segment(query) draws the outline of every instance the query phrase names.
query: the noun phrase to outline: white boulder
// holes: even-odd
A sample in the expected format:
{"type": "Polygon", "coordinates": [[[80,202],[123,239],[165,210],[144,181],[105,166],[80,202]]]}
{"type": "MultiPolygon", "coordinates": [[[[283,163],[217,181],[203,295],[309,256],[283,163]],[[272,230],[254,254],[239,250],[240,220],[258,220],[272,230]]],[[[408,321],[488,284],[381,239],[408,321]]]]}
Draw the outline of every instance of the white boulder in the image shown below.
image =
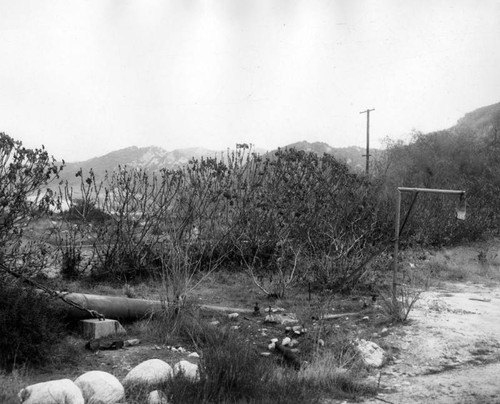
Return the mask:
{"type": "Polygon", "coordinates": [[[382,348],[372,341],[367,341],[362,339],[357,342],[357,349],[366,365],[376,368],[382,367],[384,360],[385,352],[382,348]]]}
{"type": "Polygon", "coordinates": [[[150,386],[163,383],[169,380],[173,375],[173,371],[171,366],[165,362],[159,359],[151,359],[141,363],[131,370],[122,381],[123,386],[126,388],[139,385],[140,386],[150,386]]]}
{"type": "Polygon", "coordinates": [[[173,371],[174,375],[181,373],[188,379],[192,380],[193,381],[198,381],[200,377],[198,365],[185,360],[181,360],[173,366],[173,371]]]}
{"type": "Polygon", "coordinates": [[[20,390],[18,396],[22,404],[84,404],[84,399],[82,393],[75,383],[69,379],[59,379],[27,386],[26,388],[20,390]]]}
{"type": "Polygon", "coordinates": [[[166,395],[163,391],[159,390],[155,390],[151,392],[150,391],[148,398],[148,404],[168,404],[167,396],[166,395]]]}
{"type": "Polygon", "coordinates": [[[266,315],[265,320],[264,318],[264,323],[278,323],[278,321],[275,316],[270,314],[271,315],[266,315]]]}
{"type": "Polygon", "coordinates": [[[102,371],[91,371],[83,374],[76,379],[74,383],[79,387],[83,395],[85,402],[88,403],[113,404],[121,402],[125,396],[124,388],[117,378],[112,374],[102,371]]]}

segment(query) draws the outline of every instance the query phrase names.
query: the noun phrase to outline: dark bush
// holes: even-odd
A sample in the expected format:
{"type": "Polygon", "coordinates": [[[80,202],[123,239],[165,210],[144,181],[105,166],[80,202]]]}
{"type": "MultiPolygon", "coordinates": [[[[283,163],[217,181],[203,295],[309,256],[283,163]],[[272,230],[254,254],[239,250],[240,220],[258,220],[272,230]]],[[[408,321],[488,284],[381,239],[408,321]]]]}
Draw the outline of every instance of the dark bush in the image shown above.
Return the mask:
{"type": "Polygon", "coordinates": [[[111,215],[105,212],[101,209],[97,207],[92,203],[87,203],[80,199],[74,201],[74,205],[70,207],[68,211],[63,214],[64,219],[68,221],[82,222],[83,221],[90,223],[99,224],[103,224],[111,219],[111,215]]]}
{"type": "Polygon", "coordinates": [[[0,307],[0,367],[8,371],[20,366],[26,365],[39,366],[47,362],[63,334],[64,328],[60,311],[54,307],[53,302],[49,301],[46,297],[31,290],[25,289],[18,285],[9,285],[2,283],[0,287],[0,296],[2,296],[2,303],[0,307]]]}

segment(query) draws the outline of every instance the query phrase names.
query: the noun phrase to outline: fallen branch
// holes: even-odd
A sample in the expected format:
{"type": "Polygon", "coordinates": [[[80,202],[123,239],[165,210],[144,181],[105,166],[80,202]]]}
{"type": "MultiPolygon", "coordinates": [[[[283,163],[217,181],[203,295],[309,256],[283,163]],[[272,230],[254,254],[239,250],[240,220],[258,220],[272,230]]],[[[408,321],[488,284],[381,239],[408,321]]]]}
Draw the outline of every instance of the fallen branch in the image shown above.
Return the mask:
{"type": "Polygon", "coordinates": [[[386,403],[393,404],[395,403],[392,402],[378,397],[374,397],[375,400],[378,400],[386,403]]]}
{"type": "Polygon", "coordinates": [[[329,320],[336,319],[349,316],[351,317],[358,316],[363,314],[365,313],[359,312],[353,312],[349,313],[331,314],[326,314],[320,317],[319,319],[322,320],[329,320]]]}
{"type": "Polygon", "coordinates": [[[469,300],[484,302],[491,302],[491,299],[485,298],[469,298],[469,300]]]}
{"type": "Polygon", "coordinates": [[[13,271],[3,264],[0,264],[0,270],[1,270],[21,280],[25,283],[33,287],[42,291],[48,295],[53,298],[57,298],[61,300],[65,303],[79,310],[87,312],[91,317],[96,318],[100,320],[105,320],[105,316],[98,312],[94,310],[88,309],[70,299],[67,298],[67,293],[56,291],[49,288],[42,284],[13,271]]]}

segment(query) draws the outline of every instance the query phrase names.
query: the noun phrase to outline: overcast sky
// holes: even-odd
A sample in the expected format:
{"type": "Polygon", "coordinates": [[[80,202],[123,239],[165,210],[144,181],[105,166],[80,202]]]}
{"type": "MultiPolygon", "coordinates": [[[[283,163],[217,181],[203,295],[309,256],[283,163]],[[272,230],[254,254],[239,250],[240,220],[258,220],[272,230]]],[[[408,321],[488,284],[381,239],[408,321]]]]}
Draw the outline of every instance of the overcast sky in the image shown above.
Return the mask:
{"type": "Polygon", "coordinates": [[[43,145],[56,157],[71,161],[82,160],[125,147],[157,145],[168,150],[197,146],[220,150],[245,141],[261,148],[272,148],[302,140],[326,142],[335,147],[366,144],[366,115],[359,112],[369,108],[376,108],[370,115],[372,146],[376,147],[384,137],[403,138],[413,129],[427,132],[451,127],[465,112],[500,101],[500,0],[181,0],[0,0],[0,129],[30,147],[43,145]]]}

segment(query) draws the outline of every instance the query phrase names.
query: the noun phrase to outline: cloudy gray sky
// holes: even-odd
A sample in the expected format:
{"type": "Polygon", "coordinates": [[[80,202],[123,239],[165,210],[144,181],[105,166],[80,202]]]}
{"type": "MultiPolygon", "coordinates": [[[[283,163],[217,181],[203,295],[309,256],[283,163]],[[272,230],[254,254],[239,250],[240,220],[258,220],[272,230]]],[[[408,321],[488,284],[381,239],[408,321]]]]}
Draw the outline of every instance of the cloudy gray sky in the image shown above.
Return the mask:
{"type": "Polygon", "coordinates": [[[157,145],[168,150],[195,146],[222,149],[244,141],[266,149],[301,140],[324,141],[333,146],[364,145],[366,116],[358,113],[368,108],[376,109],[371,115],[372,146],[377,146],[384,137],[402,138],[414,128],[425,132],[451,127],[465,112],[500,101],[500,0],[140,0],[0,0],[0,130],[32,147],[43,143],[51,154],[69,161],[82,160],[124,147],[157,145]]]}

